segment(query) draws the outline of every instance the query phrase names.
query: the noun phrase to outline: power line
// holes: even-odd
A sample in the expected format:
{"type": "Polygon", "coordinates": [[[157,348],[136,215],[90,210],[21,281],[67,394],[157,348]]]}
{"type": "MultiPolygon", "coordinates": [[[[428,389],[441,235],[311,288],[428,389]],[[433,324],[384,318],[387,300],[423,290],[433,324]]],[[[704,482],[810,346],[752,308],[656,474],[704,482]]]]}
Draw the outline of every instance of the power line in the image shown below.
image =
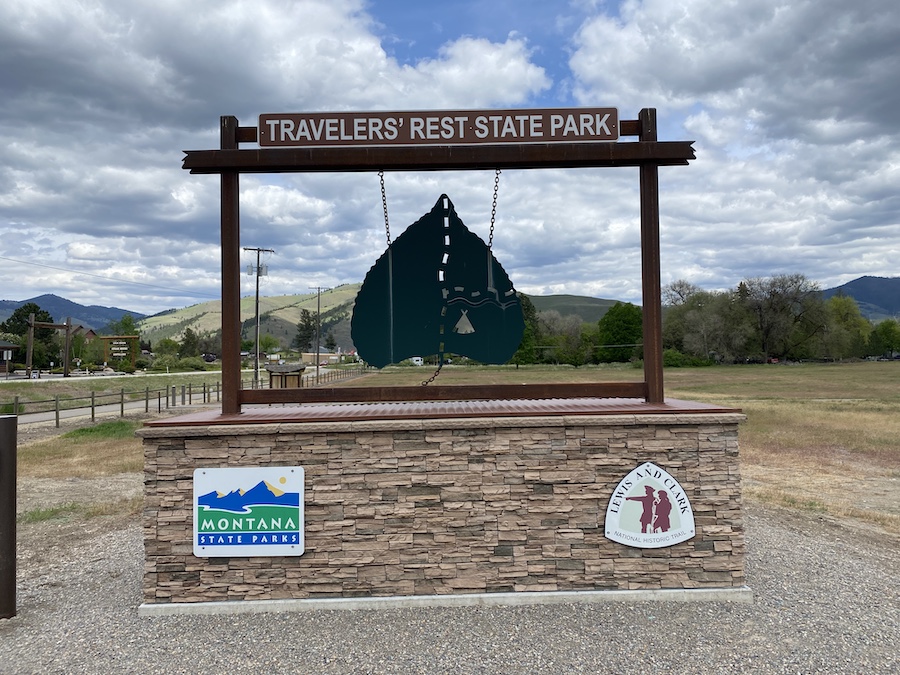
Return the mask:
{"type": "Polygon", "coordinates": [[[199,291],[190,291],[123,279],[85,272],[72,270],[36,262],[19,260],[3,256],[0,256],[0,260],[5,260],[17,263],[36,266],[77,275],[87,276],[117,283],[118,284],[128,284],[163,290],[188,296],[202,296],[214,298],[219,298],[219,294],[212,294],[199,291]]]}

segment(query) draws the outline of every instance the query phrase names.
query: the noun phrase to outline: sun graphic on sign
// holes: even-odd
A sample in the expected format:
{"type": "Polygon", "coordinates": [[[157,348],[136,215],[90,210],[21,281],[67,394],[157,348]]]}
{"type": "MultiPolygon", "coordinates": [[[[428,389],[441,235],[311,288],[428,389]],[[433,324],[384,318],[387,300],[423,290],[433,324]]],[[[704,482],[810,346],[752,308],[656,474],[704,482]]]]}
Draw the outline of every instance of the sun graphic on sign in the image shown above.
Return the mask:
{"type": "Polygon", "coordinates": [[[283,484],[282,485],[286,483],[287,481],[286,477],[283,476],[279,478],[279,483],[283,484]]]}

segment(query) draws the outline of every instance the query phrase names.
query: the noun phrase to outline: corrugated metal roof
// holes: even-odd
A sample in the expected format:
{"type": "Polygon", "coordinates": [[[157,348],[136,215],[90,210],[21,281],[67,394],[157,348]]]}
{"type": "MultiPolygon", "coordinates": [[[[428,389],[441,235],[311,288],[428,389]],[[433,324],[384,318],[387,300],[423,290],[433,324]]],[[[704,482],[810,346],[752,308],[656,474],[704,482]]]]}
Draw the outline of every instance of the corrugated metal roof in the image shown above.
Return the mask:
{"type": "Polygon", "coordinates": [[[694,413],[703,414],[741,412],[737,409],[702,403],[669,399],[660,404],[647,403],[641,399],[613,398],[578,398],[572,399],[441,401],[425,402],[346,403],[273,406],[245,405],[240,414],[223,414],[217,411],[204,411],[179,417],[151,421],[146,423],[150,427],[274,423],[330,422],[372,420],[506,417],[529,417],[585,415],[654,414],[694,413]]]}

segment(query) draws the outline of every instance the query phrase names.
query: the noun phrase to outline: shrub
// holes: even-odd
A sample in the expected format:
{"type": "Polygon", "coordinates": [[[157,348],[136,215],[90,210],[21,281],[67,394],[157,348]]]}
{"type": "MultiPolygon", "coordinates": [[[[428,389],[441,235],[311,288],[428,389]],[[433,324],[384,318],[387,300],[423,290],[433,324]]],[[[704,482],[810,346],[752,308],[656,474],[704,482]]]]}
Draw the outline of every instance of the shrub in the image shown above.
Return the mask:
{"type": "Polygon", "coordinates": [[[712,365],[712,361],[698,357],[685,354],[675,349],[666,349],[663,353],[663,366],[671,368],[684,367],[700,367],[712,365]]]}
{"type": "Polygon", "coordinates": [[[201,357],[198,356],[194,357],[190,357],[179,359],[176,364],[176,367],[181,370],[190,370],[205,371],[207,365],[201,357]]]}

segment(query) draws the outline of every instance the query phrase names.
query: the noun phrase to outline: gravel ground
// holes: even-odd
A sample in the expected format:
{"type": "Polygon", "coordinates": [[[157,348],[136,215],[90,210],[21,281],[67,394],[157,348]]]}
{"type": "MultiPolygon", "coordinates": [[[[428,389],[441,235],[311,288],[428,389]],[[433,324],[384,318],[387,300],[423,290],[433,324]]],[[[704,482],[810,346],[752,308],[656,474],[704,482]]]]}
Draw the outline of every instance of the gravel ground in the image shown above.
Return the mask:
{"type": "MultiPolygon", "coordinates": [[[[84,536],[50,555],[32,556],[19,563],[18,617],[0,621],[0,673],[204,673],[208,672],[337,673],[647,673],[886,673],[899,671],[898,537],[814,516],[752,505],[748,509],[748,584],[756,595],[753,604],[709,603],[622,603],[494,608],[455,608],[328,611],[222,616],[137,617],[143,560],[140,528],[134,521],[86,529],[84,536]]],[[[25,544],[40,531],[24,526],[19,537],[25,544]]]]}

